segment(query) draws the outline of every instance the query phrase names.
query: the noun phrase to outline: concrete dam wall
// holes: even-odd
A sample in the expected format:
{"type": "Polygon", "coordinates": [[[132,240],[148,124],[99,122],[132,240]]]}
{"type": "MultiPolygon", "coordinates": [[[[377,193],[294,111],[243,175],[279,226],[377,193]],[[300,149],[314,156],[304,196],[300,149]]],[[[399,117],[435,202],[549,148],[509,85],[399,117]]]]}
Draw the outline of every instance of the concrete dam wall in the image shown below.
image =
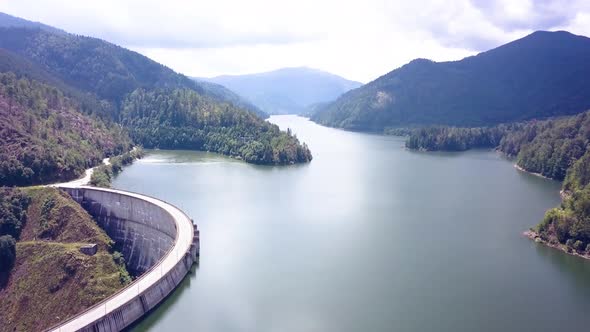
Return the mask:
{"type": "Polygon", "coordinates": [[[120,248],[130,273],[135,276],[140,275],[156,264],[173,245],[177,233],[175,221],[170,214],[160,207],[144,200],[131,196],[117,194],[105,191],[82,189],[65,189],[68,193],[92,215],[99,225],[117,244],[120,248]]]}
{"type": "Polygon", "coordinates": [[[118,190],[89,187],[65,187],[60,187],[67,192],[94,217],[99,225],[119,246],[131,273],[140,276],[134,282],[115,294],[58,326],[51,329],[53,331],[120,331],[140,318],[164,299],[184,278],[199,255],[199,233],[191,219],[178,208],[152,197],[118,190]]]}

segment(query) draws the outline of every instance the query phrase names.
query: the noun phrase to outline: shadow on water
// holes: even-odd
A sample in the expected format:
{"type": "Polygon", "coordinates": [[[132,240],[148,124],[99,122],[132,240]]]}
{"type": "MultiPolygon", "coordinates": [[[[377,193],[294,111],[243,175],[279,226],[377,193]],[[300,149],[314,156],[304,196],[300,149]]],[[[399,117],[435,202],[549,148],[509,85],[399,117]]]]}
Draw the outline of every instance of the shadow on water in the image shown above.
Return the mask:
{"type": "Polygon", "coordinates": [[[198,262],[191,267],[189,272],[183,280],[164,300],[138,320],[123,330],[125,331],[138,330],[142,330],[141,326],[151,326],[162,317],[165,316],[178,301],[182,293],[191,287],[191,283],[197,278],[198,268],[198,262]]]}

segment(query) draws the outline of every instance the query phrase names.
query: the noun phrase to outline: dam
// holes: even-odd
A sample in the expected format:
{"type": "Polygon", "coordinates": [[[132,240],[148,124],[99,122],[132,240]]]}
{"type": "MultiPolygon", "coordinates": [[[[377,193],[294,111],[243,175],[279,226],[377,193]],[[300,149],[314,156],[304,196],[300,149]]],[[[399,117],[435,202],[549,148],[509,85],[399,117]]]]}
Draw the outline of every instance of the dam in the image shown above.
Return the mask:
{"type": "Polygon", "coordinates": [[[191,219],[181,210],[170,204],[155,198],[140,194],[120,190],[72,185],[60,185],[59,188],[65,191],[86,210],[115,242],[120,249],[130,272],[138,277],[129,285],[97,304],[52,328],[48,331],[120,331],[134,323],[155,307],[170,294],[189,272],[193,264],[199,260],[199,231],[191,219]]]}

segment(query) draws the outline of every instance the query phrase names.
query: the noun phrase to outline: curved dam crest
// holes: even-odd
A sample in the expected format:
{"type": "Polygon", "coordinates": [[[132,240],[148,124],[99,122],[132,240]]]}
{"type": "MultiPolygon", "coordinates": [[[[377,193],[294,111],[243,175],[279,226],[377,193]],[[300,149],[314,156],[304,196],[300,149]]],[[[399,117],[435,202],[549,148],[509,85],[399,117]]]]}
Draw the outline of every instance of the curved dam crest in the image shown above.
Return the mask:
{"type": "Polygon", "coordinates": [[[197,260],[199,255],[199,233],[196,226],[184,212],[170,204],[155,198],[140,194],[120,190],[70,185],[59,185],[59,188],[65,191],[94,217],[100,227],[120,246],[130,272],[140,277],[123,289],[108,298],[73,317],[57,326],[52,327],[49,331],[120,331],[132,324],[156,306],[170,294],[183,279],[197,260]]]}

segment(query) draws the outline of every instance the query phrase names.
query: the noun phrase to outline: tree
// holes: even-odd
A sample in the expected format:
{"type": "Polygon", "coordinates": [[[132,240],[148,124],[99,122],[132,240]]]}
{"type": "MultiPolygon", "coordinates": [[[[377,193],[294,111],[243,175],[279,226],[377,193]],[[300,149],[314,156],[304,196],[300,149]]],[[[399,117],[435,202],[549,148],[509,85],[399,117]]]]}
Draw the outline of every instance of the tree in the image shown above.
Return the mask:
{"type": "Polygon", "coordinates": [[[16,241],[12,236],[8,235],[0,236],[0,272],[7,272],[11,270],[14,265],[16,258],[16,241]]]}

